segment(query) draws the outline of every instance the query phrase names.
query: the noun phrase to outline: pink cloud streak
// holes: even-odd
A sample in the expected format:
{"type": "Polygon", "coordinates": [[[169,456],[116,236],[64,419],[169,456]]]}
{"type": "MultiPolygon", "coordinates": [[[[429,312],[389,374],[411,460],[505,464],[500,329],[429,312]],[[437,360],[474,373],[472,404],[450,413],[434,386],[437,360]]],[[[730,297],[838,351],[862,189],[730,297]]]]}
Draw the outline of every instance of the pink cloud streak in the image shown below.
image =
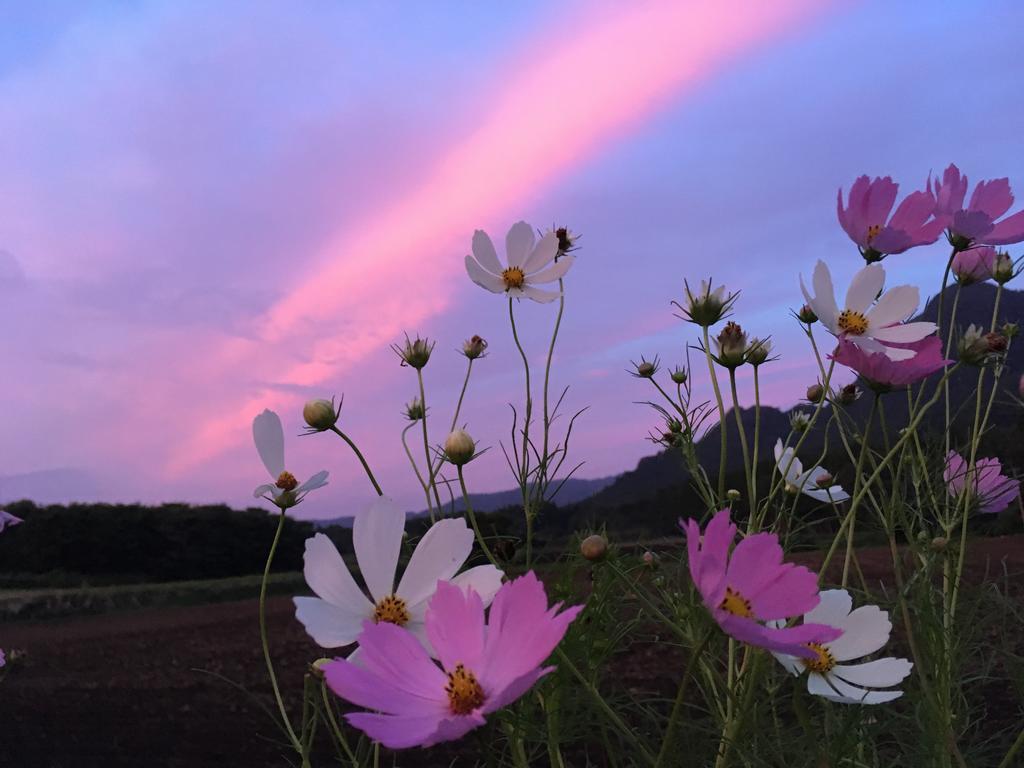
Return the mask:
{"type": "MultiPolygon", "coordinates": [[[[492,99],[479,95],[480,113],[466,115],[467,133],[454,139],[427,176],[407,186],[408,192],[353,231],[342,231],[323,246],[301,280],[257,323],[262,342],[225,340],[206,356],[201,375],[210,376],[282,353],[303,351],[302,359],[291,363],[282,355],[274,380],[299,387],[321,384],[416,325],[446,309],[461,277],[461,254],[475,225],[496,219],[509,224],[526,201],[617,138],[636,128],[683,93],[694,89],[733,58],[807,20],[824,3],[802,0],[753,5],[736,0],[729,2],[631,4],[606,8],[585,24],[567,27],[552,22],[552,32],[533,42],[512,59],[492,99]]],[[[265,405],[280,408],[295,406],[299,396],[266,390],[206,413],[181,445],[172,446],[166,469],[174,476],[244,441],[251,416],[265,405]]]]}

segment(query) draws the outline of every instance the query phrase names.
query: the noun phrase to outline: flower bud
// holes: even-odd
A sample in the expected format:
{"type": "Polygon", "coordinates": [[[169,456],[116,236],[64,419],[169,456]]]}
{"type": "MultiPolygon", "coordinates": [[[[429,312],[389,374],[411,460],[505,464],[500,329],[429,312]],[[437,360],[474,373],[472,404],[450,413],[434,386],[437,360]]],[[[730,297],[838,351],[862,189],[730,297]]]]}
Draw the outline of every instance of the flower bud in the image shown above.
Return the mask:
{"type": "Polygon", "coordinates": [[[463,343],[462,354],[470,360],[474,360],[484,356],[488,345],[486,341],[478,335],[474,335],[463,343]]]}
{"type": "Polygon", "coordinates": [[[580,551],[582,556],[589,561],[599,561],[605,557],[608,547],[608,543],[605,537],[598,534],[594,534],[584,538],[580,545],[580,551]]]}
{"type": "Polygon", "coordinates": [[[980,366],[986,362],[990,354],[989,342],[978,326],[971,324],[964,332],[958,342],[958,352],[960,360],[969,365],[980,366]]]}
{"type": "Polygon", "coordinates": [[[650,551],[645,551],[642,556],[642,560],[646,566],[653,568],[657,567],[658,562],[656,557],[654,553],[650,551]]]}
{"type": "Polygon", "coordinates": [[[818,317],[808,304],[804,304],[796,315],[802,323],[810,325],[818,321],[818,317]]]}
{"type": "Polygon", "coordinates": [[[806,393],[806,399],[812,403],[820,403],[826,394],[824,388],[819,382],[807,388],[806,393]]]}
{"type": "Polygon", "coordinates": [[[856,384],[852,383],[841,387],[836,396],[836,400],[842,405],[850,405],[857,401],[861,395],[861,391],[856,384]]]}
{"type": "Polygon", "coordinates": [[[728,368],[734,368],[744,364],[747,348],[747,336],[740,325],[730,320],[715,339],[718,350],[718,362],[728,368]]]}
{"type": "Polygon", "coordinates": [[[790,416],[790,424],[791,428],[794,432],[801,433],[807,430],[810,425],[810,416],[804,412],[800,411],[793,411],[790,416]]]}
{"type": "Polygon", "coordinates": [[[1004,285],[1016,276],[1016,271],[1014,262],[1007,252],[1000,252],[996,254],[992,275],[998,284],[1004,285]]]}
{"type": "Polygon", "coordinates": [[[417,396],[412,399],[405,407],[405,418],[410,421],[414,422],[423,419],[425,415],[425,410],[421,399],[417,396]]]}
{"type": "Polygon", "coordinates": [[[1019,324],[1012,322],[1006,322],[1003,326],[1001,330],[1004,336],[1008,339],[1016,338],[1019,334],[1019,324]]]}
{"type": "Polygon", "coordinates": [[[995,331],[986,334],[984,338],[988,346],[988,350],[991,354],[1000,355],[1006,352],[1008,347],[1008,338],[1000,331],[995,331]]]}
{"type": "Polygon", "coordinates": [[[657,355],[651,362],[642,357],[639,363],[631,361],[635,369],[632,375],[639,378],[653,378],[659,369],[660,365],[657,355]]]}
{"type": "Polygon", "coordinates": [[[996,253],[994,248],[986,246],[956,252],[951,263],[951,269],[958,283],[965,286],[984,281],[993,277],[996,253]]]}
{"type": "Polygon", "coordinates": [[[678,434],[682,432],[683,426],[681,422],[677,419],[671,417],[666,420],[666,425],[669,432],[674,434],[678,434]]]}
{"type": "Polygon", "coordinates": [[[455,466],[461,466],[467,463],[474,457],[476,445],[474,441],[466,431],[461,429],[457,429],[448,435],[444,444],[444,449],[447,460],[455,466]]]}
{"type": "Polygon", "coordinates": [[[746,353],[746,361],[752,365],[757,366],[766,362],[771,354],[772,348],[772,342],[768,339],[760,339],[755,336],[751,341],[746,353]]]}
{"type": "Polygon", "coordinates": [[[945,551],[948,545],[948,538],[939,536],[932,539],[929,545],[930,548],[933,552],[940,553],[945,551]]]}
{"type": "Polygon", "coordinates": [[[580,237],[566,226],[558,227],[553,230],[558,242],[558,249],[559,255],[565,254],[576,249],[575,241],[580,237]]]}
{"type": "Polygon", "coordinates": [[[319,678],[323,678],[325,674],[325,667],[334,661],[333,659],[324,657],[322,657],[312,662],[311,666],[313,674],[319,678]]]}
{"type": "Polygon", "coordinates": [[[684,368],[678,366],[671,370],[670,373],[671,380],[675,383],[680,385],[685,384],[688,379],[688,371],[684,368]]]}
{"type": "Polygon", "coordinates": [[[738,501],[741,497],[741,492],[736,489],[730,489],[726,491],[726,496],[729,501],[732,502],[738,501]]]}
{"type": "Polygon", "coordinates": [[[815,483],[819,489],[828,489],[833,485],[834,479],[832,475],[827,472],[823,472],[815,478],[815,483]]]}
{"type": "Polygon", "coordinates": [[[795,495],[799,494],[800,490],[797,486],[789,482],[785,482],[784,491],[788,494],[796,496],[795,495]]]}
{"type": "Polygon", "coordinates": [[[321,398],[308,401],[303,407],[303,418],[310,429],[316,431],[326,431],[335,425],[341,412],[335,409],[334,402],[321,398]]]}
{"type": "Polygon", "coordinates": [[[738,294],[732,294],[726,295],[726,288],[722,286],[712,290],[710,281],[702,280],[699,291],[692,292],[687,282],[684,281],[684,290],[686,294],[686,306],[675,303],[683,312],[683,319],[705,328],[715,324],[724,318],[737,298],[738,294]]]}
{"type": "Polygon", "coordinates": [[[402,346],[392,344],[392,348],[402,361],[402,365],[406,365],[419,370],[425,367],[429,360],[435,344],[424,338],[416,337],[413,341],[406,335],[405,342],[402,346]]]}

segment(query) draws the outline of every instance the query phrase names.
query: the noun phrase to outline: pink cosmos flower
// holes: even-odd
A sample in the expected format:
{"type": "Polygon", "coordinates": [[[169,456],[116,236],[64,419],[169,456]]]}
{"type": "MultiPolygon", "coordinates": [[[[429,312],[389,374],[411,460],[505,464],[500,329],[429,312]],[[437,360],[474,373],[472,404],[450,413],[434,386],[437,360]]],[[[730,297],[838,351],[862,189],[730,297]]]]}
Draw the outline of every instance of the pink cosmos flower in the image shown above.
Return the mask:
{"type": "Polygon", "coordinates": [[[847,340],[841,339],[831,359],[854,370],[875,390],[887,390],[903,387],[918,382],[952,362],[944,358],[942,351],[942,341],[936,336],[930,336],[919,341],[897,345],[902,348],[912,350],[917,353],[913,357],[903,360],[894,360],[885,353],[867,351],[847,340]]]}
{"type": "Polygon", "coordinates": [[[691,576],[707,608],[724,631],[740,641],[770,650],[804,658],[814,658],[814,652],[808,648],[807,643],[824,643],[838,638],[843,631],[830,626],[812,623],[780,628],[765,626],[764,622],[803,615],[819,604],[817,577],[805,567],[782,562],[783,552],[776,535],[769,533],[758,533],[746,537],[728,554],[737,532],[727,508],[719,511],[707,525],[702,541],[698,523],[694,520],[680,521],[686,535],[691,576]]]}
{"type": "Polygon", "coordinates": [[[0,532],[6,529],[5,528],[19,524],[25,521],[1,508],[0,510],[0,532]]]}
{"type": "Polygon", "coordinates": [[[461,738],[465,733],[485,723],[484,716],[512,703],[555,668],[540,666],[557,645],[583,606],[574,606],[560,612],[561,603],[549,608],[543,586],[531,572],[502,586],[493,602],[486,623],[481,598],[472,590],[465,590],[446,582],[439,582],[426,614],[426,632],[440,663],[439,667],[412,633],[394,624],[366,622],[359,640],[361,651],[358,665],[340,658],[322,667],[329,687],[348,702],[376,711],[346,714],[349,723],[390,749],[430,745],[461,738]]]}
{"type": "Polygon", "coordinates": [[[849,193],[848,203],[844,208],[842,188],[838,191],[837,210],[839,222],[848,235],[857,244],[868,263],[878,261],[886,255],[902,253],[912,247],[936,242],[944,227],[944,222],[932,218],[935,207],[935,198],[930,190],[916,191],[906,196],[890,217],[899,187],[889,177],[870,179],[864,174],[854,182],[849,193]]]}
{"type": "Polygon", "coordinates": [[[944,478],[951,496],[958,497],[963,493],[970,475],[975,474],[976,478],[972,483],[972,492],[978,499],[980,513],[994,513],[1002,511],[1019,495],[1020,482],[1002,474],[1000,462],[997,458],[984,458],[976,460],[974,473],[972,473],[963,457],[955,451],[950,451],[947,457],[944,478]]]}
{"type": "Polygon", "coordinates": [[[982,246],[957,252],[952,261],[951,269],[959,283],[963,285],[969,285],[987,280],[993,277],[997,253],[996,249],[990,246],[982,246]]]}
{"type": "Polygon", "coordinates": [[[948,229],[950,242],[955,245],[965,247],[973,243],[992,245],[1004,245],[1024,241],[1024,210],[998,221],[1012,206],[1014,199],[1007,178],[981,181],[975,187],[968,204],[964,205],[968,184],[967,176],[962,176],[956,164],[951,164],[945,171],[941,180],[935,179],[933,183],[933,191],[935,199],[935,217],[948,229]]]}

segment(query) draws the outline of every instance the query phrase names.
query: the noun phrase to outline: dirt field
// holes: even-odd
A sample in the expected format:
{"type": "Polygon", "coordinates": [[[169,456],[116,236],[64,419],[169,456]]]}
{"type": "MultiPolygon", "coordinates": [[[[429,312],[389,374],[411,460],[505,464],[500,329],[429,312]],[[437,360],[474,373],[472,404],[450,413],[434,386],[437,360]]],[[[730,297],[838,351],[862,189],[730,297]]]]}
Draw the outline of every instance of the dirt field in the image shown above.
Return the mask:
{"type": "MultiPolygon", "coordinates": [[[[78,768],[134,766],[185,768],[288,765],[274,726],[256,703],[207,671],[240,683],[269,704],[269,692],[260,651],[255,600],[194,607],[147,609],[108,615],[8,625],[0,629],[0,645],[27,653],[0,686],[0,765],[21,768],[78,768]]],[[[322,654],[294,619],[291,603],[287,598],[273,598],[268,606],[273,648],[284,691],[299,692],[306,662],[322,654]]],[[[989,568],[1002,573],[1002,562],[1018,583],[1024,582],[1024,535],[975,541],[971,551],[970,577],[975,581],[989,568]]],[[[887,551],[872,549],[859,554],[868,583],[885,580],[889,572],[887,551]]],[[[409,753],[398,765],[450,765],[451,751],[409,753]]],[[[655,671],[648,663],[632,665],[642,686],[655,671]]],[[[330,764],[325,754],[319,764],[330,764]]]]}

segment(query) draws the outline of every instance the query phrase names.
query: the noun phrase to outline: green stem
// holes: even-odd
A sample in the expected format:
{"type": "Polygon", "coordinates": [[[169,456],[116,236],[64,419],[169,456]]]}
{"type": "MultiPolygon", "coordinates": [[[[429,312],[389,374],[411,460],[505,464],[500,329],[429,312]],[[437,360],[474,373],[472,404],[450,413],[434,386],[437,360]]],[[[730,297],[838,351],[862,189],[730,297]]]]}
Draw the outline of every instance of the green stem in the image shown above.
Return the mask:
{"type": "Polygon", "coordinates": [[[356,455],[375,490],[379,496],[383,496],[382,490],[362,453],[353,441],[343,432],[335,426],[333,424],[330,429],[340,436],[349,446],[356,455]]]}
{"type": "Polygon", "coordinates": [[[265,566],[260,591],[258,607],[260,636],[263,654],[277,706],[288,736],[297,752],[302,753],[302,746],[288,716],[280,691],[270,653],[266,622],[266,596],[271,566],[281,535],[285,520],[285,509],[281,509],[278,524],[265,566]]]}
{"type": "Polygon", "coordinates": [[[582,673],[559,646],[555,651],[560,663],[564,665],[575,677],[595,702],[604,715],[623,737],[633,745],[646,763],[652,766],[656,765],[655,757],[651,753],[639,740],[633,729],[624,722],[605,700],[596,688],[582,673]]]}
{"type": "Polygon", "coordinates": [[[759,386],[759,365],[753,365],[754,404],[755,412],[751,470],[752,474],[752,490],[749,505],[752,519],[755,515],[757,507],[757,480],[761,417],[761,408],[759,386]]]}
{"type": "Polygon", "coordinates": [[[1013,759],[1024,745],[1024,729],[1022,729],[1007,753],[999,764],[998,768],[1009,768],[1013,763],[1013,759]]]}
{"type": "Polygon", "coordinates": [[[727,459],[727,437],[725,411],[724,405],[712,357],[710,351],[710,343],[709,330],[708,326],[702,326],[704,350],[718,410],[719,415],[720,449],[719,469],[717,489],[719,502],[725,497],[725,475],[727,459]]]}
{"type": "Polygon", "coordinates": [[[735,368],[729,367],[730,389],[734,415],[737,427],[744,467],[750,513],[748,532],[752,531],[756,516],[753,511],[753,500],[754,490],[749,452],[738,399],[735,368]]]}
{"type": "Polygon", "coordinates": [[[680,720],[684,706],[688,683],[694,666],[714,634],[714,630],[709,630],[690,655],[681,679],[662,743],[656,762],[656,768],[661,768],[669,758],[669,755],[673,752],[680,720]]]}
{"type": "Polygon", "coordinates": [[[543,391],[543,450],[541,454],[541,463],[537,480],[538,496],[536,503],[542,502],[547,479],[547,469],[550,427],[551,421],[549,410],[549,383],[551,366],[556,342],[559,332],[565,305],[563,280],[559,278],[559,290],[560,294],[559,307],[547,356],[545,368],[543,391]]]}
{"type": "Polygon", "coordinates": [[[501,569],[496,559],[486,543],[479,528],[475,514],[473,510],[470,497],[464,479],[463,468],[460,464],[457,468],[458,477],[465,507],[467,516],[478,542],[487,558],[495,567],[501,569]]]}
{"type": "Polygon", "coordinates": [[[336,718],[328,693],[326,681],[321,681],[321,692],[324,708],[329,725],[338,743],[344,751],[352,764],[353,768],[359,768],[359,762],[348,741],[340,727],[336,718]]]}
{"type": "MultiPolygon", "coordinates": [[[[949,387],[949,379],[947,378],[944,383],[945,411],[945,453],[948,455],[950,448],[951,409],[949,387]]],[[[957,312],[962,285],[958,283],[954,298],[951,314],[949,333],[945,349],[944,357],[948,360],[950,352],[953,336],[953,329],[955,326],[955,320],[957,312]]]]}
{"type": "MultiPolygon", "coordinates": [[[[438,512],[440,515],[442,506],[435,480],[435,469],[430,452],[427,423],[427,407],[423,377],[421,368],[417,368],[417,374],[420,397],[423,408],[423,416],[421,420],[427,475],[427,485],[433,492],[438,512]]],[[[434,511],[428,496],[428,510],[432,524],[436,520],[434,511]]]]}
{"type": "Polygon", "coordinates": [[[449,432],[455,431],[457,423],[470,377],[474,360],[469,358],[466,372],[451,424],[449,432]]]}
{"type": "Polygon", "coordinates": [[[524,421],[522,431],[522,453],[519,470],[519,480],[526,525],[526,568],[530,569],[532,558],[532,520],[533,512],[531,508],[528,483],[529,475],[529,430],[532,417],[532,402],[530,368],[527,356],[519,338],[514,316],[514,300],[509,298],[509,314],[511,327],[515,344],[520,354],[524,366],[526,399],[525,406],[524,421]]]}
{"type": "MultiPolygon", "coordinates": [[[[869,413],[862,438],[862,443],[855,470],[855,481],[854,492],[856,493],[863,476],[864,462],[869,451],[870,433],[878,407],[881,395],[875,394],[869,413]]],[[[850,518],[847,535],[847,544],[842,575],[841,586],[845,589],[848,584],[849,569],[853,551],[855,533],[856,515],[850,518]]],[[[826,560],[825,567],[828,564],[826,560]]]]}

